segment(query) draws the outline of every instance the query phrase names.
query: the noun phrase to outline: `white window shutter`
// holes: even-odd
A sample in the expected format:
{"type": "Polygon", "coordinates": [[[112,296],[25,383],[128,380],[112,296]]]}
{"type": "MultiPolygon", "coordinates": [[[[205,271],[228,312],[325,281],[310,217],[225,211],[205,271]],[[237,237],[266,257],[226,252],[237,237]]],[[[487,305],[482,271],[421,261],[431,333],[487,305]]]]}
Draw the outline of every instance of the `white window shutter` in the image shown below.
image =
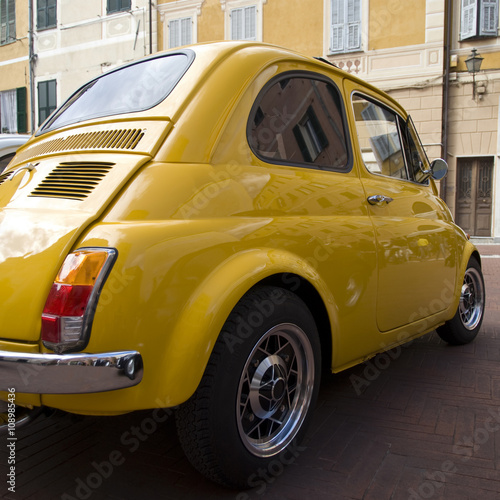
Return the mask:
{"type": "Polygon", "coordinates": [[[232,9],[230,14],[231,20],[231,40],[241,40],[243,37],[243,8],[238,8],[236,9],[232,9]]]}
{"type": "Polygon", "coordinates": [[[331,0],[331,10],[332,14],[331,23],[331,27],[330,48],[332,52],[352,51],[361,49],[361,4],[362,0],[331,0]]]}
{"type": "Polygon", "coordinates": [[[461,21],[460,39],[462,40],[473,37],[477,35],[477,10],[478,0],[462,0],[461,21]]]}
{"type": "Polygon", "coordinates": [[[344,37],[345,15],[344,6],[345,0],[331,0],[331,39],[330,48],[332,52],[338,52],[344,50],[344,37]]]}
{"type": "Polygon", "coordinates": [[[487,36],[497,36],[498,18],[498,0],[482,0],[481,4],[480,21],[480,35],[487,36]]]}
{"type": "Polygon", "coordinates": [[[244,29],[244,40],[256,40],[256,17],[257,11],[256,6],[245,7],[244,15],[245,19],[244,20],[245,24],[244,29]]]}
{"type": "Polygon", "coordinates": [[[355,50],[361,48],[361,0],[347,0],[347,35],[346,46],[347,50],[355,50]]]}
{"type": "Polygon", "coordinates": [[[181,19],[181,30],[180,45],[187,45],[192,43],[192,20],[190,17],[186,18],[181,19]]]}
{"type": "Polygon", "coordinates": [[[171,20],[169,23],[169,47],[172,48],[176,47],[180,45],[180,21],[181,20],[177,19],[175,20],[171,20]]]}

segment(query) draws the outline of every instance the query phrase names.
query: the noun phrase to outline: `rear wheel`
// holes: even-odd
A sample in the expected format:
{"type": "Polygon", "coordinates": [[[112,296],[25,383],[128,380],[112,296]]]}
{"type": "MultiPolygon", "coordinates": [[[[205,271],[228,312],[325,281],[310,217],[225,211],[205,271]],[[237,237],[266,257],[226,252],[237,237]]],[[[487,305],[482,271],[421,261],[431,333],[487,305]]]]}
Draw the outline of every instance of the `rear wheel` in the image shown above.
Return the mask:
{"type": "Polygon", "coordinates": [[[484,281],[480,265],[474,257],[471,257],[464,275],[459,305],[455,315],[452,319],[437,329],[438,335],[445,341],[453,345],[462,345],[471,342],[477,335],[480,329],[484,315],[485,301],[485,292],[484,281]]]}
{"type": "Polygon", "coordinates": [[[187,457],[194,467],[210,479],[227,486],[240,488],[255,486],[258,475],[275,461],[280,465],[293,462],[298,454],[296,445],[304,433],[316,399],[320,380],[320,344],[314,320],[306,305],[295,295],[281,288],[262,287],[252,291],[238,303],[228,319],[215,346],[201,383],[195,394],[177,412],[176,418],[179,437],[187,457]]]}

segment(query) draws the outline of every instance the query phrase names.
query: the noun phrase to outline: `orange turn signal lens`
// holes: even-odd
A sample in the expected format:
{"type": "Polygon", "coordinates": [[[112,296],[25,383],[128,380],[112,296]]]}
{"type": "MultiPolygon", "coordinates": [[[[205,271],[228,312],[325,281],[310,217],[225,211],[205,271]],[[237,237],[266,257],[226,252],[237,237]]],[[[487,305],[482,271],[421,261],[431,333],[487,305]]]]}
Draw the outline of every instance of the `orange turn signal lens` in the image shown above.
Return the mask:
{"type": "Polygon", "coordinates": [[[110,253],[106,251],[78,250],[67,256],[55,280],[55,283],[74,285],[94,285],[110,253]]]}

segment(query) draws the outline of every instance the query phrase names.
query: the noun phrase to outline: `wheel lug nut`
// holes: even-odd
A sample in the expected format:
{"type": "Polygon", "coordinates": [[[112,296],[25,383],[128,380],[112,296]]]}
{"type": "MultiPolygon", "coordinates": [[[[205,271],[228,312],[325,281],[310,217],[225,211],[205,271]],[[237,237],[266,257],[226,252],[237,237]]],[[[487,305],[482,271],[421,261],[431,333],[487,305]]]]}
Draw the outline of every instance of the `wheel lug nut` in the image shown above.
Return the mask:
{"type": "Polygon", "coordinates": [[[255,418],[254,414],[249,414],[248,413],[247,418],[250,422],[253,422],[255,418]]]}
{"type": "Polygon", "coordinates": [[[253,360],[253,362],[252,363],[255,368],[257,368],[259,365],[260,364],[258,360],[253,360]]]}

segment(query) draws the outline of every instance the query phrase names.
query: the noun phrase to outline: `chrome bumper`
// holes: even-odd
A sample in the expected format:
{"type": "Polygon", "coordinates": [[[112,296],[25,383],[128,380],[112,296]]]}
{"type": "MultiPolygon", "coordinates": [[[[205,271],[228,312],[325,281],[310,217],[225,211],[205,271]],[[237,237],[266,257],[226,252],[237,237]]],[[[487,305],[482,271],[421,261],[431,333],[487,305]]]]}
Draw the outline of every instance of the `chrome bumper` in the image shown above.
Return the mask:
{"type": "Polygon", "coordinates": [[[143,372],[143,364],[141,354],[135,351],[116,352],[96,354],[40,354],[0,351],[0,391],[5,391],[13,388],[20,393],[49,394],[78,394],[104,392],[135,386],[142,380],[143,372]]]}

